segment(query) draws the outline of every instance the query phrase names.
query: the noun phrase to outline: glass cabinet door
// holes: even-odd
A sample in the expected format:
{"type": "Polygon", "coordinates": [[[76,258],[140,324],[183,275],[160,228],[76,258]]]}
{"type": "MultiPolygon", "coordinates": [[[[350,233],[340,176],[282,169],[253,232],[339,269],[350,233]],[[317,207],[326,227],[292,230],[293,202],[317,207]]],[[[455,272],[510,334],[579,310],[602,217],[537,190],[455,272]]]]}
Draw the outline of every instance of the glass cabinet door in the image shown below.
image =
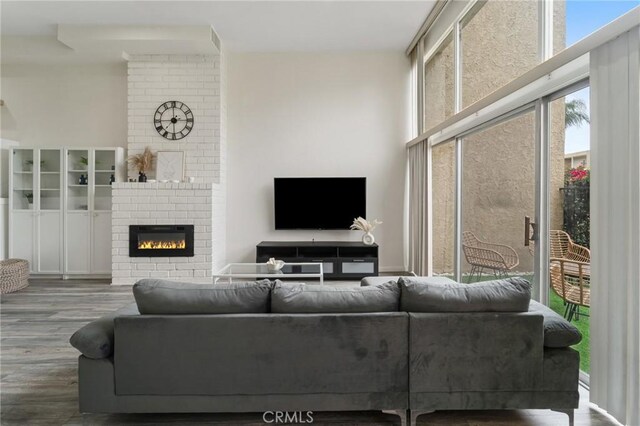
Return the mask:
{"type": "Polygon", "coordinates": [[[99,211],[103,210],[107,211],[111,210],[111,186],[112,180],[115,180],[116,171],[115,170],[115,163],[116,159],[114,150],[102,150],[96,149],[95,154],[94,183],[95,187],[94,204],[93,209],[99,211]]]}
{"type": "Polygon", "coordinates": [[[12,200],[12,208],[15,210],[34,210],[34,173],[36,169],[34,166],[35,154],[33,149],[14,149],[12,161],[13,163],[13,180],[11,192],[12,200]]]}
{"type": "Polygon", "coordinates": [[[59,211],[61,208],[61,158],[61,150],[57,149],[42,149],[40,152],[40,159],[39,166],[40,172],[38,176],[40,185],[39,184],[38,198],[40,210],[46,210],[59,211]]]}
{"type": "Polygon", "coordinates": [[[90,170],[89,165],[90,158],[88,150],[67,150],[67,175],[66,179],[67,189],[67,210],[72,211],[87,211],[89,208],[89,194],[88,187],[90,178],[89,174],[90,170]]]}

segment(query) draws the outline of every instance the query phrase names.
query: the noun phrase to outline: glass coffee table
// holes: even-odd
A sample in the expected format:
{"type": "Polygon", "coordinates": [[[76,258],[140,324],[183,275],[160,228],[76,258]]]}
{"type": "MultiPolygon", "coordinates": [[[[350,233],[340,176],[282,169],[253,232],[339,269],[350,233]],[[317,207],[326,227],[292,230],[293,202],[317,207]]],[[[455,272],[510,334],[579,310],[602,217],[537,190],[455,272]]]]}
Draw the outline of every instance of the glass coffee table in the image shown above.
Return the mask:
{"type": "Polygon", "coordinates": [[[323,275],[323,267],[322,263],[286,263],[280,271],[270,271],[265,263],[230,263],[212,275],[214,284],[221,280],[227,280],[230,284],[233,280],[244,279],[272,279],[307,278],[318,279],[321,285],[324,284],[323,275]]]}

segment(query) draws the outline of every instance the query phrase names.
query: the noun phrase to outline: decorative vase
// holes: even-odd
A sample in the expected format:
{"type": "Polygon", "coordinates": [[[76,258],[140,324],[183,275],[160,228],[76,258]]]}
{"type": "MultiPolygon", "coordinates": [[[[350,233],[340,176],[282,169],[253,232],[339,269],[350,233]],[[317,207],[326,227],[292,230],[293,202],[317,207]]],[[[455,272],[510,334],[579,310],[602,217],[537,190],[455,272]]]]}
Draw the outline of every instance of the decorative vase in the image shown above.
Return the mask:
{"type": "Polygon", "coordinates": [[[139,172],[138,182],[143,183],[143,182],[147,182],[147,177],[145,173],[141,172],[139,172]]]}
{"type": "Polygon", "coordinates": [[[370,232],[366,232],[363,236],[362,238],[362,242],[366,245],[370,245],[374,244],[375,240],[374,236],[370,232]]]}

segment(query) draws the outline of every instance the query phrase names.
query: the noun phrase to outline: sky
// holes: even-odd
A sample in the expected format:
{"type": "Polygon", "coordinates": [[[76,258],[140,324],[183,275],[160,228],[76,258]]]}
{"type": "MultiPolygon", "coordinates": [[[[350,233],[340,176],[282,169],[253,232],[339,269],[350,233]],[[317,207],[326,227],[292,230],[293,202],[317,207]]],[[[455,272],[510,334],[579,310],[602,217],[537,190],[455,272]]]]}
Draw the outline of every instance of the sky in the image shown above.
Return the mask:
{"type": "MultiPolygon", "coordinates": [[[[620,0],[600,1],[578,0],[566,0],[566,42],[567,46],[571,45],[624,14],[640,4],[640,0],[620,0]]],[[[569,153],[589,150],[590,144],[589,137],[590,125],[584,124],[579,127],[575,126],[568,128],[565,135],[565,153],[569,153]]],[[[566,97],[567,102],[573,99],[582,99],[589,110],[589,88],[585,88],[566,97]]]]}

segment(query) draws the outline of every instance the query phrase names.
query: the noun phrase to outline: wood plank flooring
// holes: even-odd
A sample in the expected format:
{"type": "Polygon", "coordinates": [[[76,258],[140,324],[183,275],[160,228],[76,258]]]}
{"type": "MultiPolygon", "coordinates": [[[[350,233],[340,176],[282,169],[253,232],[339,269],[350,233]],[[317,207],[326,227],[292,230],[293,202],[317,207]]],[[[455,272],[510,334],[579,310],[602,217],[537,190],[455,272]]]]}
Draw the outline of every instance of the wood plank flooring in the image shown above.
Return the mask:
{"type": "MultiPolygon", "coordinates": [[[[1,366],[0,375],[1,395],[0,424],[5,425],[156,425],[160,424],[213,425],[264,425],[261,413],[236,414],[102,415],[80,414],[77,405],[77,351],[69,345],[68,340],[72,333],[87,322],[133,301],[130,287],[110,286],[107,281],[71,280],[32,280],[29,287],[19,292],[0,296],[0,356],[1,366]]],[[[510,411],[459,411],[437,412],[419,417],[419,425],[495,425],[552,426],[568,424],[566,415],[545,410],[514,410],[510,411]]],[[[314,425],[399,425],[398,417],[376,412],[328,412],[314,414],[314,425]]],[[[582,389],[580,407],[576,412],[576,425],[587,426],[615,425],[604,416],[589,408],[587,391],[582,389]]]]}

